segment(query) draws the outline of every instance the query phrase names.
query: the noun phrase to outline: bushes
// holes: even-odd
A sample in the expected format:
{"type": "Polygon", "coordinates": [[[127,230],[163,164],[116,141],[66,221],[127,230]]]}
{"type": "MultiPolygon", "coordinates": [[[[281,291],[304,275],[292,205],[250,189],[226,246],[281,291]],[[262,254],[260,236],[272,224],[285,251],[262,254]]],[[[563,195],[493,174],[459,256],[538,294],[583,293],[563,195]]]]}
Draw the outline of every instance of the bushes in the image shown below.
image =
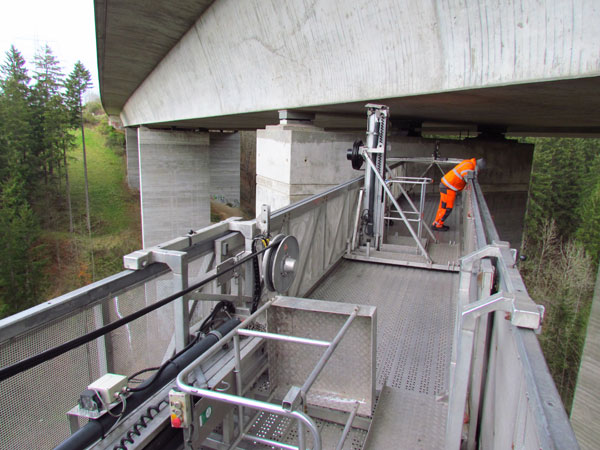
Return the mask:
{"type": "Polygon", "coordinates": [[[106,115],[100,120],[99,129],[104,137],[106,147],[107,147],[114,151],[116,155],[121,156],[125,155],[125,135],[123,131],[115,129],[113,126],[108,123],[108,119],[106,115]]]}

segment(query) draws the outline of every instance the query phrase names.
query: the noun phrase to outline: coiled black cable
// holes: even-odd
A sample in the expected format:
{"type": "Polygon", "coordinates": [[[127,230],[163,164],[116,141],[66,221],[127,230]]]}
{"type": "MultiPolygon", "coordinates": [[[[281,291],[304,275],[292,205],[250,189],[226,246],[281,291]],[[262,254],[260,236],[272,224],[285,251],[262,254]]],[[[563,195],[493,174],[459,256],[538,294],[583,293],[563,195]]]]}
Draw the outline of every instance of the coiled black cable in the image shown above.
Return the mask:
{"type": "Polygon", "coordinates": [[[153,420],[160,411],[160,408],[163,404],[168,406],[166,399],[162,399],[156,406],[152,405],[146,409],[146,413],[141,415],[139,420],[133,424],[130,429],[120,441],[120,444],[113,447],[113,450],[128,450],[127,444],[135,444],[135,437],[141,436],[141,429],[147,428],[149,422],[153,420]]]}
{"type": "MultiPolygon", "coordinates": [[[[250,312],[253,313],[257,310],[260,300],[262,292],[262,285],[260,275],[258,255],[256,255],[253,259],[254,285],[253,298],[251,309],[250,312]]],[[[260,235],[253,239],[252,248],[252,253],[256,254],[257,252],[256,248],[257,242],[262,241],[265,248],[268,246],[269,240],[267,236],[260,235]]]]}

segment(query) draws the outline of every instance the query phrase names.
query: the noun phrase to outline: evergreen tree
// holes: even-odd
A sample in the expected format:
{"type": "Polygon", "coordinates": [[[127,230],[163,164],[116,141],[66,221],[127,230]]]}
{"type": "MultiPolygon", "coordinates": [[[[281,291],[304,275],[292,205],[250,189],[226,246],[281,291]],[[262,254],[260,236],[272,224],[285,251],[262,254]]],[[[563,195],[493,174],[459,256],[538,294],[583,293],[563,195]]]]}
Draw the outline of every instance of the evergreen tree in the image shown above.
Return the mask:
{"type": "Polygon", "coordinates": [[[36,136],[38,144],[37,155],[40,161],[46,184],[53,181],[54,169],[60,166],[62,159],[63,138],[66,130],[66,111],[60,91],[62,87],[64,75],[62,73],[58,59],[54,56],[50,47],[46,44],[35,57],[35,71],[34,78],[36,82],[33,91],[33,103],[36,115],[36,136]]]}
{"type": "Polygon", "coordinates": [[[17,170],[26,181],[25,189],[32,186],[37,161],[32,156],[32,150],[34,143],[31,127],[32,121],[30,80],[25,65],[25,61],[21,53],[13,45],[6,54],[5,62],[0,68],[2,76],[0,80],[0,182],[4,182],[13,170],[17,170]]]}
{"type": "MultiPolygon", "coordinates": [[[[83,94],[92,86],[90,73],[79,60],[77,61],[65,84],[66,88],[66,103],[69,108],[72,127],[79,124],[81,133],[82,141],[84,172],[84,181],[86,205],[86,218],[88,233],[91,242],[92,238],[91,225],[89,195],[85,135],[83,116],[83,94]]],[[[95,279],[95,266],[94,262],[93,245],[91,251],[92,279],[95,279]]]]}
{"type": "Polygon", "coordinates": [[[531,298],[546,305],[546,314],[540,340],[548,365],[568,411],[573,396],[590,307],[595,273],[600,251],[600,233],[597,225],[600,221],[600,139],[528,139],[535,144],[534,162],[527,213],[524,246],[529,259],[520,266],[531,298]]]}
{"type": "Polygon", "coordinates": [[[596,266],[600,263],[600,228],[598,225],[600,222],[600,143],[597,139],[599,151],[589,165],[589,173],[585,176],[582,191],[582,200],[579,212],[581,219],[581,224],[577,231],[576,237],[579,242],[581,242],[596,266]]]}
{"type": "Polygon", "coordinates": [[[39,225],[25,197],[24,180],[16,173],[4,182],[0,196],[0,317],[12,314],[37,304],[43,264],[39,250],[35,245],[39,235],[39,225]]]}

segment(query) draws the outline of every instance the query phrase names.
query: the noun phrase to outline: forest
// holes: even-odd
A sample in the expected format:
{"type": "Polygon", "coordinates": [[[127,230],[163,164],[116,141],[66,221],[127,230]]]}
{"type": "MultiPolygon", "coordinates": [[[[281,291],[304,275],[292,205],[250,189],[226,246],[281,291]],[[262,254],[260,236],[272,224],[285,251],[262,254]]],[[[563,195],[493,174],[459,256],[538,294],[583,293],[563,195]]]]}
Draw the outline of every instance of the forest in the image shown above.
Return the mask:
{"type": "Polygon", "coordinates": [[[529,293],[536,303],[543,304],[546,309],[542,332],[539,337],[548,365],[567,410],[571,408],[583,346],[600,256],[600,139],[568,138],[530,138],[525,141],[535,144],[534,156],[523,243],[521,253],[526,259],[520,263],[520,269],[529,293]]]}
{"type": "Polygon", "coordinates": [[[84,107],[84,95],[91,86],[90,72],[78,61],[66,77],[50,47],[45,46],[36,53],[31,76],[22,55],[14,46],[8,50],[0,68],[0,319],[114,273],[120,270],[122,251],[139,248],[139,233],[122,230],[131,227],[126,220],[131,214],[118,208],[132,203],[133,198],[121,199],[121,186],[111,187],[113,180],[119,184],[118,174],[124,171],[122,158],[124,137],[107,123],[99,102],[92,102],[84,107]],[[102,180],[95,183],[92,199],[95,203],[91,210],[87,160],[90,156],[99,161],[94,168],[102,180]],[[96,154],[107,146],[113,148],[116,154],[102,154],[101,161],[96,154]],[[130,244],[123,245],[120,233],[125,233],[130,244]],[[113,234],[112,241],[105,236],[113,234]]]}
{"type": "MultiPolygon", "coordinates": [[[[50,48],[46,46],[35,56],[33,75],[29,75],[24,58],[14,46],[7,52],[0,72],[0,276],[0,319],[120,270],[121,255],[139,247],[139,222],[122,219],[140,212],[121,209],[108,211],[101,221],[90,212],[85,142],[96,139],[98,126],[109,146],[115,147],[116,156],[112,168],[98,177],[105,182],[105,193],[97,197],[100,209],[137,203],[135,195],[109,190],[110,173],[122,170],[122,136],[106,123],[85,116],[82,97],[91,85],[89,72],[78,62],[68,76],[64,75],[50,48]],[[75,159],[83,163],[85,208],[72,202],[71,167],[75,159]],[[68,258],[77,260],[75,272],[68,281],[56,287],[57,269],[68,258]],[[122,236],[108,246],[100,244],[96,236],[105,234],[104,242],[112,240],[116,230],[122,236]]],[[[520,267],[531,297],[546,308],[543,332],[539,337],[550,369],[567,409],[571,407],[600,255],[600,139],[529,138],[522,141],[535,144],[533,168],[520,267]]]]}

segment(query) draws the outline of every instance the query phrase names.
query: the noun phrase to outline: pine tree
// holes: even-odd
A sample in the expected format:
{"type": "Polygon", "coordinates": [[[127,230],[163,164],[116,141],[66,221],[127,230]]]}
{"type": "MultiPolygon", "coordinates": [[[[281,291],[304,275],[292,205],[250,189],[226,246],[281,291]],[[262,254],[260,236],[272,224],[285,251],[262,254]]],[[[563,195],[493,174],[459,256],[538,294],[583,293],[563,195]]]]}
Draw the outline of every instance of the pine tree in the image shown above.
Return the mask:
{"type": "Polygon", "coordinates": [[[24,181],[17,172],[4,182],[0,196],[0,317],[15,313],[38,303],[39,286],[41,285],[41,270],[44,264],[39,247],[35,248],[39,233],[39,225],[25,197],[24,181]]]}
{"type": "Polygon", "coordinates": [[[62,73],[58,59],[54,56],[50,48],[47,44],[35,55],[35,71],[34,78],[36,82],[33,91],[33,96],[36,115],[36,131],[38,142],[37,153],[46,184],[53,183],[54,169],[59,167],[62,161],[62,146],[64,134],[66,130],[66,111],[60,91],[62,87],[64,75],[62,73]]]}
{"type": "Polygon", "coordinates": [[[581,224],[576,235],[577,240],[582,243],[592,260],[597,266],[600,262],[600,228],[598,225],[600,222],[600,141],[596,140],[597,143],[598,153],[589,165],[589,172],[584,179],[582,191],[583,198],[579,212],[581,219],[581,224]]]}
{"type": "Polygon", "coordinates": [[[26,62],[19,51],[13,45],[6,54],[5,62],[0,68],[2,76],[0,80],[0,182],[6,181],[12,170],[17,170],[26,181],[25,188],[29,191],[34,182],[35,170],[37,162],[32,156],[32,150],[34,142],[31,126],[32,121],[30,80],[25,66],[26,62]]]}
{"type": "MultiPolygon", "coordinates": [[[[85,135],[83,116],[83,94],[92,86],[90,73],[79,60],[77,61],[65,84],[66,88],[66,103],[69,108],[72,127],[79,123],[82,139],[84,174],[85,195],[86,203],[86,219],[89,238],[91,243],[92,240],[88,180],[85,135]]],[[[92,245],[91,252],[92,280],[95,278],[95,269],[93,247],[92,245]]]]}

